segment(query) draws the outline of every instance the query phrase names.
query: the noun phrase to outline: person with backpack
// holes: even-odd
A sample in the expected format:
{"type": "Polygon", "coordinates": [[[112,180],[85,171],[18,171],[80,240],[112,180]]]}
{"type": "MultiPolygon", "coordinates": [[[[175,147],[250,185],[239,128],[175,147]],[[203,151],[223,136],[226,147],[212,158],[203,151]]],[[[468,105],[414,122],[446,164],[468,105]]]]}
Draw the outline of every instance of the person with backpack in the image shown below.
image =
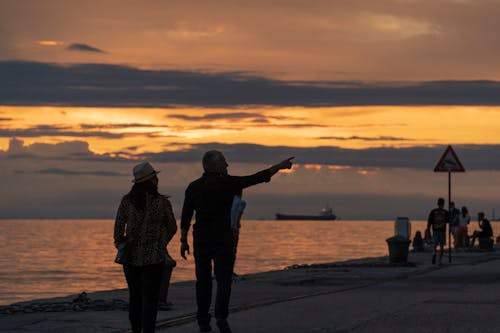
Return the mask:
{"type": "Polygon", "coordinates": [[[449,221],[449,212],[444,209],[444,205],[445,201],[442,197],[437,200],[438,207],[433,209],[430,213],[428,218],[427,229],[429,231],[432,227],[433,245],[433,249],[432,264],[436,263],[436,251],[438,244],[440,248],[439,264],[441,264],[444,251],[444,247],[446,244],[446,225],[449,221]]]}

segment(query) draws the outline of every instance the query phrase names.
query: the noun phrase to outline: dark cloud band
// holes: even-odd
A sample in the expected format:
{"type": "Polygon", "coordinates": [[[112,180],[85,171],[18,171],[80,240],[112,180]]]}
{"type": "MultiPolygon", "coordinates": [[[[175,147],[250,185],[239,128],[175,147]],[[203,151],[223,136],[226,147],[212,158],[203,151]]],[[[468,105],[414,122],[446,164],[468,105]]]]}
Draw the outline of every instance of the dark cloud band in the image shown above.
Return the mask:
{"type": "Polygon", "coordinates": [[[70,130],[66,127],[48,126],[43,125],[41,126],[37,126],[24,129],[20,129],[0,128],[0,137],[8,138],[13,137],[33,137],[56,136],[83,137],[95,137],[113,139],[117,139],[122,138],[126,135],[120,134],[101,131],[76,131],[70,130]]]}
{"type": "Polygon", "coordinates": [[[124,176],[128,176],[128,175],[111,171],[84,171],[72,170],[57,168],[46,168],[48,169],[43,169],[30,172],[24,171],[17,171],[17,173],[24,173],[47,174],[54,175],[69,176],[101,176],[105,177],[124,176]]]}
{"type": "Polygon", "coordinates": [[[104,51],[100,49],[86,44],[80,43],[73,43],[66,48],[69,50],[74,51],[93,52],[100,53],[104,53],[104,51]]]}
{"type": "MultiPolygon", "coordinates": [[[[154,161],[163,162],[199,162],[206,151],[214,149],[219,150],[225,154],[229,162],[250,163],[268,163],[277,159],[295,156],[297,164],[340,165],[359,167],[424,169],[433,170],[437,162],[445,150],[446,146],[396,148],[390,147],[359,149],[348,149],[336,147],[302,147],[280,146],[266,146],[251,144],[232,144],[209,143],[194,145],[188,149],[171,152],[140,154],[140,157],[154,161]]],[[[467,170],[500,170],[500,145],[463,145],[454,147],[462,163],[467,170]]]]}
{"type": "Polygon", "coordinates": [[[238,72],[228,73],[212,73],[166,70],[142,70],[135,68],[115,65],[89,64],[65,66],[45,63],[10,61],[2,61],[0,65],[0,105],[55,105],[88,106],[152,107],[193,106],[220,107],[261,106],[269,105],[278,106],[341,106],[364,105],[500,105],[500,81],[439,81],[410,83],[374,84],[355,82],[339,84],[335,82],[293,82],[274,80],[262,77],[250,76],[238,72]]]}
{"type": "MultiPolygon", "coordinates": [[[[432,171],[445,150],[446,146],[423,146],[399,148],[389,147],[358,149],[351,149],[327,146],[314,147],[268,146],[253,144],[238,144],[208,143],[192,145],[183,149],[156,153],[132,153],[135,147],[131,147],[126,151],[103,154],[96,154],[89,149],[87,143],[83,141],[77,141],[54,144],[33,144],[27,147],[20,139],[11,139],[9,149],[4,152],[0,151],[0,159],[7,158],[24,158],[60,160],[71,160],[113,162],[129,160],[134,163],[138,160],[149,160],[153,162],[168,163],[200,163],[203,155],[206,151],[215,149],[225,153],[229,163],[256,163],[265,164],[292,156],[296,157],[295,162],[299,164],[312,164],[359,167],[364,168],[392,168],[425,169],[432,171]]],[[[500,170],[500,145],[458,145],[454,148],[466,170],[500,170]]]]}
{"type": "Polygon", "coordinates": [[[373,137],[351,136],[346,137],[332,136],[326,136],[324,137],[318,137],[318,140],[325,140],[346,141],[414,141],[413,139],[401,137],[383,136],[373,137]]]}

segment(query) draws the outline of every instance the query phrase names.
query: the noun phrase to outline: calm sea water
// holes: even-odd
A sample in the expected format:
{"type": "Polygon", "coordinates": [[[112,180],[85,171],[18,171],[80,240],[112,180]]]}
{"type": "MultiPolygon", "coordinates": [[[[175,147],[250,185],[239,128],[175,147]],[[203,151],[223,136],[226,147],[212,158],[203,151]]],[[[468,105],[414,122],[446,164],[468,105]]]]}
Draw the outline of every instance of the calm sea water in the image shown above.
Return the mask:
{"type": "MultiPolygon", "coordinates": [[[[121,267],[113,262],[115,254],[113,243],[113,220],[0,220],[0,304],[4,305],[19,301],[67,295],[87,291],[95,291],[122,288],[126,287],[121,267]]],[[[394,221],[301,221],[243,220],[235,271],[239,274],[279,269],[295,264],[306,264],[347,260],[357,258],[381,256],[388,254],[386,239],[394,234],[394,221]]],[[[194,265],[192,256],[186,262],[179,257],[179,235],[177,234],[167,248],[178,264],[173,273],[172,281],[194,280],[194,265]]],[[[412,221],[412,232],[425,229],[425,223],[421,221],[412,221]]],[[[492,223],[495,235],[500,233],[500,223],[492,223]]],[[[471,222],[472,229],[476,229],[477,222],[471,222]]]]}

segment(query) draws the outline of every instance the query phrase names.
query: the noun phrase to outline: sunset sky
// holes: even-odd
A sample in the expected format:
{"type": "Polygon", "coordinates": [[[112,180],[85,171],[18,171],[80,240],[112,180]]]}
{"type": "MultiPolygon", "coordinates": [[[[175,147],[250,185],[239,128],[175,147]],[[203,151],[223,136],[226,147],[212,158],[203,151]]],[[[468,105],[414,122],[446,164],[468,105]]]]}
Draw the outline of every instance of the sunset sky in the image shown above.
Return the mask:
{"type": "Polygon", "coordinates": [[[392,219],[401,215],[416,219],[425,218],[439,196],[447,197],[447,176],[432,170],[447,146],[451,143],[468,172],[453,175],[453,194],[458,206],[467,205],[474,214],[482,209],[489,217],[495,208],[500,216],[500,42],[500,0],[274,1],[124,1],[0,0],[0,164],[4,178],[0,193],[0,218],[113,218],[120,197],[130,189],[131,168],[145,158],[160,170],[160,192],[170,195],[178,218],[186,185],[201,174],[201,155],[208,149],[218,149],[226,153],[232,175],[254,172],[289,156],[297,157],[293,170],[277,175],[272,182],[248,190],[245,195],[248,201],[247,218],[273,218],[274,212],[315,213],[328,204],[344,219],[392,219]]]}

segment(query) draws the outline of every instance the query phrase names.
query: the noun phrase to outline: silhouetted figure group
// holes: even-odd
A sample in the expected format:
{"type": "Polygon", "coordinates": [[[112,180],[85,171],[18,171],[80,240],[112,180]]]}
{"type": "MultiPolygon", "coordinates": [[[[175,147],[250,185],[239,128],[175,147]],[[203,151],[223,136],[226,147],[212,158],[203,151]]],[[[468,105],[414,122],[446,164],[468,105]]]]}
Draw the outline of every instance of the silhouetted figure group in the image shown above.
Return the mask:
{"type": "MultiPolygon", "coordinates": [[[[292,168],[292,157],[254,174],[240,177],[228,175],[226,159],[220,151],[212,150],[204,154],[202,161],[204,172],[201,177],[189,184],[186,190],[181,219],[180,255],[185,259],[190,252],[187,235],[191,224],[191,219],[195,214],[195,222],[193,226],[193,251],[195,263],[197,316],[200,332],[210,332],[211,328],[209,311],[212,295],[212,270],[214,270],[217,287],[215,302],[215,313],[216,325],[221,333],[230,333],[231,329],[227,320],[239,227],[239,220],[245,206],[241,196],[243,189],[260,183],[267,182],[280,170],[292,168]]],[[[168,197],[158,193],[158,172],[147,161],[134,167],[133,172],[134,176],[132,189],[123,198],[117,213],[114,230],[115,245],[119,248],[124,244],[128,244],[128,252],[123,262],[123,268],[129,291],[129,318],[133,333],[147,333],[154,332],[158,307],[167,302],[168,285],[175,261],[168,254],[167,245],[177,230],[175,218],[168,197]]]]}
{"type": "MultiPolygon", "coordinates": [[[[455,202],[450,202],[450,212],[443,208],[445,202],[443,198],[439,198],[437,203],[438,207],[432,210],[429,215],[425,232],[425,237],[423,240],[420,231],[417,231],[413,241],[413,247],[415,252],[422,252],[430,244],[433,249],[432,263],[436,264],[437,250],[439,245],[439,256],[438,263],[441,264],[445,244],[446,246],[446,226],[448,223],[450,235],[453,236],[453,242],[456,251],[469,249],[474,247],[476,239],[482,240],[492,245],[493,241],[493,232],[489,221],[483,212],[478,212],[478,223],[480,231],[475,230],[469,238],[468,231],[468,226],[471,220],[467,207],[463,206],[460,210],[455,207],[455,202]]],[[[487,247],[490,245],[483,245],[487,247]]],[[[480,247],[484,246],[480,244],[480,247]]]]}
{"type": "MultiPolygon", "coordinates": [[[[204,172],[201,177],[190,183],[186,189],[181,218],[180,254],[182,258],[187,259],[186,255],[191,253],[187,235],[194,215],[196,220],[193,226],[193,243],[196,283],[195,291],[197,307],[196,318],[201,332],[208,332],[212,330],[209,310],[212,303],[212,270],[217,284],[214,311],[217,327],[221,333],[232,333],[227,321],[241,217],[246,204],[242,197],[242,190],[260,183],[269,182],[278,171],[292,168],[292,157],[249,176],[232,176],[228,174],[228,164],[223,154],[215,149],[204,153],[202,163],[204,172]]],[[[114,229],[114,241],[119,252],[116,261],[122,264],[129,291],[129,318],[133,333],[154,333],[158,309],[168,308],[167,298],[169,281],[176,262],[168,255],[167,246],[177,230],[176,220],[168,197],[158,193],[158,172],[147,161],[133,167],[134,184],[129,193],[123,197],[117,212],[114,229]]],[[[469,244],[468,227],[471,219],[467,207],[457,210],[451,202],[449,211],[444,208],[444,198],[438,198],[437,207],[430,212],[424,238],[419,230],[413,240],[414,251],[422,252],[429,242],[433,249],[432,262],[441,264],[446,240],[446,225],[449,224],[456,248],[465,247],[469,244]],[[439,246],[439,259],[436,251],[439,246]]],[[[481,211],[478,215],[479,231],[474,231],[471,237],[471,247],[477,239],[490,239],[493,235],[491,224],[481,211]]]]}

